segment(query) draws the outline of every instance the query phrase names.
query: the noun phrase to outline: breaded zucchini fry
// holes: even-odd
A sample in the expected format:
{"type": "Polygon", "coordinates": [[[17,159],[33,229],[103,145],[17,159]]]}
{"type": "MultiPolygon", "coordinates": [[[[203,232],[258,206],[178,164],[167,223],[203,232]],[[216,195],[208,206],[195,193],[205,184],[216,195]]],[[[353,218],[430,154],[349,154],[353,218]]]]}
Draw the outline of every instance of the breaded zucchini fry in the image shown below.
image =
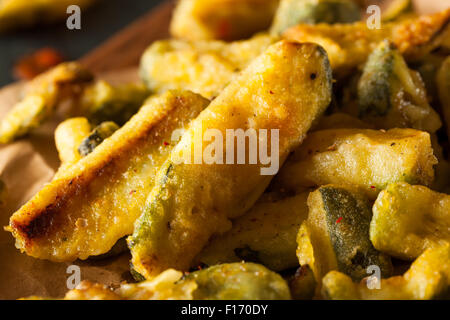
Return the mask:
{"type": "Polygon", "coordinates": [[[382,28],[368,29],[366,22],[358,22],[351,24],[337,24],[333,25],[325,24],[312,25],[301,24],[285,31],[283,37],[287,39],[302,42],[313,42],[322,45],[328,53],[335,77],[345,74],[352,69],[363,64],[369,55],[382,40],[387,39],[394,43],[400,52],[408,62],[417,60],[448,41],[450,30],[450,9],[431,15],[422,16],[401,21],[383,24],[382,28]]]}
{"type": "Polygon", "coordinates": [[[137,83],[113,86],[104,81],[99,81],[86,87],[81,97],[79,114],[80,113],[89,118],[75,118],[65,121],[59,125],[55,132],[55,139],[60,158],[63,164],[66,168],[88,154],[105,139],[111,135],[119,128],[117,124],[109,120],[113,119],[122,124],[129,120],[141,107],[149,92],[143,84],[137,83]],[[92,127],[89,120],[94,124],[100,123],[91,131],[92,127]]]}
{"type": "MultiPolygon", "coordinates": [[[[272,179],[271,173],[260,171],[269,168],[258,161],[254,164],[205,164],[189,164],[180,160],[194,147],[200,143],[205,132],[211,129],[225,137],[228,130],[241,130],[246,131],[251,128],[255,130],[279,130],[279,147],[278,157],[272,153],[272,159],[282,164],[289,153],[300,144],[312,123],[325,109],[331,101],[331,72],[326,53],[318,46],[311,44],[299,44],[285,41],[281,41],[271,46],[246,69],[241,76],[228,86],[193,123],[182,139],[172,152],[170,159],[159,172],[157,185],[150,196],[144,213],[137,222],[133,236],[129,238],[129,246],[132,252],[132,262],[137,272],[149,278],[171,267],[187,271],[195,257],[207,243],[211,236],[228,231],[231,227],[230,219],[237,218],[251,208],[272,179]]],[[[200,144],[200,149],[196,154],[202,154],[206,148],[200,144]]],[[[251,156],[247,146],[244,154],[251,156]]],[[[226,158],[222,150],[220,155],[226,158]]],[[[224,138],[221,142],[226,145],[224,138]]]]}
{"type": "Polygon", "coordinates": [[[381,279],[380,285],[380,289],[369,289],[367,283],[367,278],[359,283],[354,283],[351,278],[346,275],[336,271],[329,272],[323,279],[323,294],[324,298],[338,300],[360,299],[367,300],[424,300],[438,298],[448,291],[450,284],[450,245],[446,243],[441,246],[434,248],[427,249],[411,266],[409,270],[402,276],[397,276],[386,279],[381,279]]]}
{"type": "Polygon", "coordinates": [[[106,286],[88,281],[83,281],[74,289],[67,292],[63,300],[193,300],[193,293],[198,287],[194,281],[187,281],[183,279],[183,273],[172,269],[168,269],[151,280],[144,281],[139,283],[126,284],[122,284],[115,292],[106,286]]]}
{"type": "Polygon", "coordinates": [[[413,186],[406,183],[397,183],[390,185],[380,193],[373,207],[373,217],[370,229],[370,237],[373,244],[377,249],[399,258],[409,260],[415,259],[427,249],[446,241],[450,243],[450,196],[433,191],[423,186],[413,186]]]}
{"type": "Polygon", "coordinates": [[[215,97],[255,58],[267,49],[278,38],[267,35],[257,35],[251,39],[229,43],[218,41],[207,41],[187,42],[173,39],[154,42],[144,53],[141,59],[140,72],[141,77],[149,89],[155,92],[160,92],[169,89],[187,89],[209,98],[215,97]]]}
{"type": "MultiPolygon", "coordinates": [[[[97,146],[118,129],[117,125],[111,122],[105,122],[95,128],[91,134],[91,126],[89,122],[86,118],[80,117],[78,118],[72,118],[62,122],[56,129],[55,134],[55,140],[61,163],[61,164],[53,179],[56,179],[61,176],[64,175],[66,170],[77,162],[83,157],[92,152],[97,146]],[[80,153],[79,149],[82,144],[84,152],[80,153]]],[[[118,255],[127,250],[127,246],[125,238],[121,238],[116,243],[107,253],[94,257],[97,259],[101,259],[118,255]]]]}
{"type": "Polygon", "coordinates": [[[83,259],[108,252],[118,239],[132,233],[134,221],[141,213],[146,198],[154,185],[154,177],[158,169],[167,158],[173,145],[171,141],[172,131],[185,128],[210,102],[198,95],[188,92],[167,92],[166,94],[149,99],[136,115],[126,124],[107,139],[92,152],[62,173],[58,178],[47,185],[34,197],[11,217],[9,229],[16,239],[16,246],[30,256],[55,261],[71,261],[78,258],[83,259]]]}
{"type": "Polygon", "coordinates": [[[379,128],[387,129],[405,127],[423,130],[433,133],[439,129],[442,124],[438,114],[432,109],[428,102],[424,85],[418,72],[409,69],[400,53],[392,44],[387,41],[382,41],[370,55],[366,64],[358,85],[359,116],[363,119],[379,128]]]}
{"type": "Polygon", "coordinates": [[[281,0],[274,19],[271,29],[271,33],[276,34],[280,34],[287,29],[302,23],[312,24],[323,23],[333,24],[336,23],[348,23],[355,22],[361,19],[360,7],[351,0],[281,0]]]}
{"type": "Polygon", "coordinates": [[[252,263],[232,263],[214,266],[206,269],[191,273],[186,276],[185,281],[194,281],[198,287],[193,293],[193,299],[198,300],[286,300],[290,299],[290,294],[288,286],[284,279],[276,273],[271,271],[260,265],[252,263]]]}
{"type": "Polygon", "coordinates": [[[89,135],[82,140],[78,147],[78,153],[83,157],[93,152],[96,147],[100,145],[103,141],[112,135],[113,133],[119,129],[118,125],[111,121],[107,121],[109,122],[104,122],[95,127],[89,134],[89,135]]]}
{"type": "Polygon", "coordinates": [[[25,135],[38,126],[51,116],[60,102],[68,98],[72,98],[81,91],[81,85],[88,83],[92,80],[92,74],[75,62],[68,63],[63,63],[40,75],[28,83],[23,95],[23,99],[15,105],[9,113],[4,117],[0,123],[0,143],[8,143],[25,135]]]}
{"type": "Polygon", "coordinates": [[[355,129],[338,129],[336,130],[324,130],[311,133],[302,145],[288,161],[281,170],[274,183],[274,188],[289,191],[302,190],[307,187],[321,186],[327,184],[340,184],[354,187],[365,193],[370,199],[375,199],[380,191],[384,189],[390,183],[405,181],[411,183],[430,185],[435,177],[433,167],[437,162],[432,150],[429,133],[410,129],[393,129],[386,131],[355,129]]]}
{"type": "Polygon", "coordinates": [[[389,257],[377,251],[372,245],[369,238],[369,230],[371,218],[371,204],[365,196],[348,188],[332,185],[328,185],[320,188],[309,195],[308,200],[309,214],[307,219],[302,225],[299,231],[297,240],[298,244],[297,253],[300,265],[309,265],[313,272],[317,283],[321,283],[321,278],[331,270],[338,270],[348,275],[353,279],[358,281],[367,276],[366,268],[371,265],[378,265],[382,272],[383,277],[391,276],[392,270],[392,265],[389,257]]]}
{"type": "MultiPolygon", "coordinates": [[[[252,263],[232,263],[213,266],[208,268],[190,273],[178,280],[172,279],[172,291],[182,291],[184,295],[183,299],[196,300],[286,300],[291,298],[288,286],[285,280],[278,274],[265,268],[264,266],[252,263]]],[[[119,291],[121,295],[127,299],[146,299],[153,298],[150,294],[147,283],[153,284],[156,280],[151,280],[135,285],[124,285],[119,291]]],[[[155,288],[153,295],[159,298],[158,296],[164,295],[164,286],[161,289],[155,288]]],[[[172,298],[167,293],[165,299],[172,298]]],[[[156,278],[160,278],[166,271],[156,278]]]]}
{"type": "Polygon", "coordinates": [[[215,39],[224,40],[237,40],[247,38],[257,32],[265,30],[270,26],[273,17],[278,4],[279,0],[180,0],[174,12],[170,28],[172,36],[183,39],[190,40],[211,40],[215,39]]]}
{"type": "Polygon", "coordinates": [[[81,113],[89,119],[92,123],[97,124],[108,121],[113,121],[119,125],[123,125],[137,112],[150,93],[144,84],[140,83],[133,83],[114,86],[104,81],[98,81],[85,89],[81,98],[81,113]]]}
{"type": "Polygon", "coordinates": [[[300,225],[307,216],[308,210],[306,202],[308,193],[308,192],[274,202],[260,201],[248,212],[234,221],[232,229],[224,234],[214,238],[195,260],[194,266],[204,262],[207,266],[221,263],[243,261],[260,263],[272,270],[281,271],[298,266],[298,260],[296,256],[296,238],[300,225]]]}
{"type": "Polygon", "coordinates": [[[171,269],[166,270],[153,279],[134,284],[124,284],[115,292],[105,286],[84,281],[75,289],[68,292],[64,299],[69,300],[193,300],[287,300],[291,298],[288,286],[284,279],[279,275],[258,264],[250,263],[234,263],[219,265],[190,273],[186,275],[179,271],[171,269]]]}
{"type": "Polygon", "coordinates": [[[447,131],[447,135],[450,140],[450,55],[444,61],[439,69],[436,79],[436,83],[437,87],[443,115],[446,126],[447,131]]]}
{"type": "Polygon", "coordinates": [[[55,131],[55,143],[61,163],[61,165],[56,174],[55,178],[60,175],[68,168],[81,159],[82,155],[78,152],[78,148],[81,143],[89,134],[91,130],[91,126],[86,118],[80,117],[76,118],[71,118],[60,123],[55,131]]]}
{"type": "Polygon", "coordinates": [[[107,138],[113,134],[119,127],[113,122],[105,122],[96,127],[91,132],[91,127],[92,127],[87,118],[80,117],[76,118],[72,118],[62,122],[56,129],[55,134],[55,141],[61,162],[61,165],[58,171],[55,175],[54,179],[60,176],[71,166],[90,153],[107,138]]]}

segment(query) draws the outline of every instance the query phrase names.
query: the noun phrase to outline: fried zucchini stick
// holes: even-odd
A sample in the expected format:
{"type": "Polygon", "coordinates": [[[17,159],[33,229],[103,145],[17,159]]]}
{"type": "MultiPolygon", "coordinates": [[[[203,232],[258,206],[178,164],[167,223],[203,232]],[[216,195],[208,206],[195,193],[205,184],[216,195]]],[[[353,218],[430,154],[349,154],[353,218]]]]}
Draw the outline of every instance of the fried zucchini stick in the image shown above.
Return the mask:
{"type": "MultiPolygon", "coordinates": [[[[71,290],[65,295],[64,300],[232,300],[287,300],[291,298],[287,283],[281,276],[260,265],[252,263],[233,263],[214,266],[187,274],[173,269],[169,269],[152,279],[138,283],[122,284],[115,292],[103,285],[86,281],[81,282],[76,289],[71,290]]],[[[26,300],[40,300],[45,299],[40,297],[30,297],[26,300]]]]}
{"type": "Polygon", "coordinates": [[[226,233],[213,239],[200,254],[193,266],[201,264],[212,265],[220,263],[243,261],[261,263],[272,270],[281,271],[298,266],[298,260],[296,256],[296,250],[297,246],[296,239],[299,227],[308,214],[307,200],[308,192],[276,201],[260,201],[248,212],[234,221],[232,229],[226,233]]]}
{"type": "Polygon", "coordinates": [[[157,92],[173,89],[191,90],[208,98],[216,97],[252,60],[262,53],[279,38],[268,35],[262,34],[247,40],[228,43],[220,41],[200,41],[190,42],[171,39],[154,42],[144,53],[141,59],[140,70],[140,76],[150,90],[157,92]]]}
{"type": "Polygon", "coordinates": [[[380,193],[373,207],[373,216],[370,229],[370,237],[373,244],[378,250],[385,252],[395,257],[406,260],[412,260],[416,258],[427,249],[436,246],[444,242],[450,242],[450,195],[439,193],[431,190],[426,187],[417,185],[415,186],[404,183],[397,183],[390,185],[380,193]]]}
{"type": "MultiPolygon", "coordinates": [[[[144,213],[136,223],[134,234],[129,239],[129,246],[132,252],[132,262],[135,269],[146,278],[156,275],[168,268],[187,270],[195,257],[202,249],[212,235],[223,233],[231,228],[230,219],[237,218],[248,210],[260,196],[272,178],[272,175],[262,175],[261,170],[269,169],[260,162],[241,164],[200,163],[194,164],[179,160],[198,144],[205,133],[211,129],[220,133],[223,145],[227,130],[279,130],[279,149],[278,156],[272,153],[272,159],[282,164],[289,153],[301,143],[314,120],[319,117],[331,101],[331,71],[326,53],[317,45],[281,41],[271,46],[249,66],[240,77],[230,84],[192,124],[172,153],[170,159],[159,172],[157,185],[150,196],[144,213]]],[[[200,145],[199,155],[207,149],[200,145]]],[[[248,146],[245,151],[245,156],[250,155],[248,146]]],[[[224,156],[223,150],[216,153],[220,156],[224,156]]]]}
{"type": "Polygon", "coordinates": [[[378,193],[391,183],[404,181],[414,183],[429,185],[433,182],[434,176],[433,166],[437,164],[437,160],[434,156],[429,133],[412,129],[392,129],[387,131],[356,129],[330,129],[311,133],[302,145],[289,159],[276,178],[273,184],[274,190],[289,191],[300,191],[307,188],[329,184],[337,184],[349,186],[360,190],[373,200],[377,197],[378,193]]]}
{"type": "Polygon", "coordinates": [[[130,121],[101,144],[91,153],[66,170],[56,179],[46,186],[42,190],[11,217],[9,230],[13,233],[18,248],[33,257],[55,261],[71,261],[78,258],[83,259],[108,252],[118,239],[132,233],[134,220],[141,214],[144,203],[154,184],[154,175],[167,158],[173,145],[171,139],[173,130],[183,129],[208,105],[209,101],[198,95],[188,92],[170,92],[150,99],[130,121]]]}
{"type": "Polygon", "coordinates": [[[322,294],[325,299],[344,300],[423,300],[444,298],[450,286],[450,243],[445,243],[440,246],[435,248],[430,248],[420,255],[405,274],[401,276],[396,276],[384,279],[379,282],[375,278],[374,288],[368,285],[368,278],[363,279],[360,283],[352,282],[352,279],[346,275],[337,271],[331,271],[322,279],[323,287],[322,294]],[[376,284],[380,285],[378,289],[375,286],[376,284]]]}
{"type": "Polygon", "coordinates": [[[358,22],[350,24],[320,24],[316,25],[300,24],[285,31],[283,37],[289,40],[303,42],[313,42],[322,45],[329,55],[331,64],[336,76],[344,75],[354,68],[363,64],[369,55],[382,40],[389,39],[398,49],[408,62],[415,61],[421,58],[439,46],[444,45],[450,36],[450,9],[439,13],[383,24],[381,28],[369,29],[366,22],[358,22]]]}
{"type": "Polygon", "coordinates": [[[8,143],[27,134],[33,129],[39,126],[53,114],[59,103],[68,98],[72,98],[81,92],[81,86],[92,80],[92,74],[75,62],[71,62],[61,64],[37,77],[27,84],[22,100],[16,104],[8,114],[4,117],[0,123],[0,143],[8,143]]]}
{"type": "Polygon", "coordinates": [[[371,265],[378,265],[383,277],[390,276],[392,272],[392,266],[390,257],[376,250],[369,239],[369,230],[371,218],[371,203],[364,194],[355,191],[350,188],[333,185],[326,185],[309,194],[308,201],[309,212],[307,220],[304,221],[298,232],[297,243],[298,243],[297,254],[301,266],[309,265],[313,272],[318,285],[326,273],[332,270],[338,270],[348,275],[353,279],[360,280],[367,275],[366,268],[371,265]]]}

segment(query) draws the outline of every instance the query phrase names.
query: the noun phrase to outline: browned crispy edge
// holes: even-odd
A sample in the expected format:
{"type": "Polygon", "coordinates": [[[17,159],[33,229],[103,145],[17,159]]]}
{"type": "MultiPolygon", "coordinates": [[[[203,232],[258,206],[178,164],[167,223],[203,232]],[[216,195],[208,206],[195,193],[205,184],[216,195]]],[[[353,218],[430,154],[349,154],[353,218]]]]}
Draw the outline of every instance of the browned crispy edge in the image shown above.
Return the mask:
{"type": "MultiPolygon", "coordinates": [[[[27,211],[22,211],[20,220],[15,219],[13,214],[10,223],[13,233],[17,233],[21,238],[24,243],[25,249],[30,247],[33,241],[46,236],[50,233],[54,226],[58,225],[58,218],[63,212],[62,210],[70,198],[74,195],[83,192],[88,186],[91,181],[100,176],[109,168],[121,159],[122,155],[126,155],[129,150],[135,148],[136,144],[143,143],[151,133],[166,116],[173,110],[188,102],[182,97],[178,96],[175,98],[177,103],[167,110],[151,123],[149,122],[147,126],[131,139],[124,143],[119,148],[108,146],[112,151],[107,158],[102,159],[92,170],[84,171],[72,178],[62,177],[52,182],[52,184],[58,184],[57,188],[58,190],[54,200],[46,207],[38,211],[33,210],[34,205],[31,203],[27,211]]],[[[86,162],[90,162],[88,158],[94,155],[96,151],[84,158],[86,162]]],[[[34,202],[33,198],[30,202],[34,202]]]]}

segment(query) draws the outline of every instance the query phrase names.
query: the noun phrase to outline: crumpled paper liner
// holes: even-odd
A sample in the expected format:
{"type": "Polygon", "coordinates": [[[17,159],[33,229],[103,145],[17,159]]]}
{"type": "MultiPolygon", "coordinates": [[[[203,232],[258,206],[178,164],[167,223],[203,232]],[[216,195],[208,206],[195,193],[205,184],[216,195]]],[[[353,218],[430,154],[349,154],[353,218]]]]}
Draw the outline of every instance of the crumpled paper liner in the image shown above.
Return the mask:
{"type": "MultiPolygon", "coordinates": [[[[0,146],[0,177],[5,183],[8,189],[6,203],[0,210],[0,299],[15,299],[32,295],[48,297],[63,297],[68,290],[67,280],[72,274],[67,272],[67,266],[76,264],[81,270],[81,280],[90,280],[116,287],[123,281],[130,281],[129,266],[130,255],[127,253],[117,257],[96,261],[82,261],[78,260],[72,263],[57,263],[36,259],[21,253],[15,246],[15,240],[10,233],[3,230],[3,226],[7,226],[11,215],[41,189],[43,185],[51,180],[60,163],[54,141],[54,130],[63,117],[57,116],[25,138],[11,144],[0,146]]],[[[0,90],[0,120],[19,98],[22,84],[15,84],[0,90]]],[[[112,83],[129,82],[137,79],[137,69],[109,73],[100,77],[112,83]]]]}

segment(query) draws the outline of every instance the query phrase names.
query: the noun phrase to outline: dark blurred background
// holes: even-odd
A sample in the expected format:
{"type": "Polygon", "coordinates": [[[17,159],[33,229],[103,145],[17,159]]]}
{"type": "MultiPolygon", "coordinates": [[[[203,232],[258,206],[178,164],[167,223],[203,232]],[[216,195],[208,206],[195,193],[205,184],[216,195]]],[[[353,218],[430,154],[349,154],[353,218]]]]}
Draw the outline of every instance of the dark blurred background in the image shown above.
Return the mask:
{"type": "Polygon", "coordinates": [[[81,30],[68,30],[66,27],[66,20],[47,26],[36,26],[25,30],[17,31],[13,31],[6,34],[0,35],[0,86],[3,86],[15,80],[13,76],[13,66],[18,60],[25,55],[30,54],[44,47],[49,47],[57,49],[67,60],[72,60],[77,59],[96,47],[106,40],[111,36],[150,10],[164,0],[102,0],[86,10],[82,10],[81,19],[81,30]]]}

